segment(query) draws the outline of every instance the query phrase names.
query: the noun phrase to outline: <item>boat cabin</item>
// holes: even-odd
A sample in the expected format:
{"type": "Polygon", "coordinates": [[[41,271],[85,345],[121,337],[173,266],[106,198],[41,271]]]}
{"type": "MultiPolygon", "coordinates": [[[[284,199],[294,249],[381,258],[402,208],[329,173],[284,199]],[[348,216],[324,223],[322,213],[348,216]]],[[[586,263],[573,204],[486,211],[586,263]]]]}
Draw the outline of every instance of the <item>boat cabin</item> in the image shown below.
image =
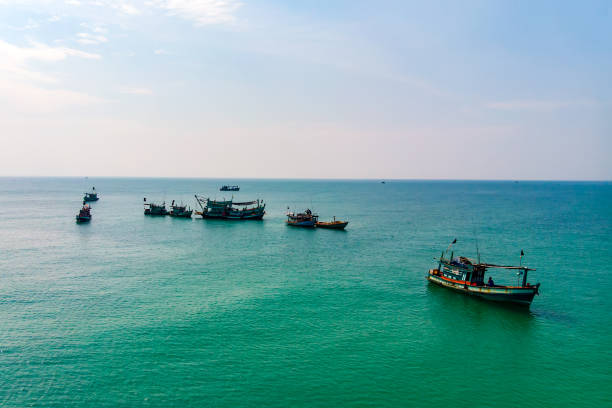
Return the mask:
{"type": "MultiPolygon", "coordinates": [[[[528,272],[535,270],[533,269],[521,266],[509,266],[483,263],[477,262],[464,256],[454,257],[452,251],[449,259],[445,259],[443,252],[439,260],[437,271],[438,276],[455,281],[460,281],[468,285],[477,286],[482,286],[486,285],[485,278],[486,269],[497,269],[516,270],[522,277],[522,283],[521,287],[529,287],[527,280],[528,272]]],[[[486,286],[503,286],[501,285],[493,285],[489,284],[486,286]]]]}
{"type": "Polygon", "coordinates": [[[445,259],[441,255],[438,266],[438,270],[443,277],[459,281],[465,281],[478,286],[484,285],[484,282],[486,267],[481,264],[475,263],[468,258],[460,256],[461,257],[453,257],[452,252],[451,255],[450,260],[445,259]]]}

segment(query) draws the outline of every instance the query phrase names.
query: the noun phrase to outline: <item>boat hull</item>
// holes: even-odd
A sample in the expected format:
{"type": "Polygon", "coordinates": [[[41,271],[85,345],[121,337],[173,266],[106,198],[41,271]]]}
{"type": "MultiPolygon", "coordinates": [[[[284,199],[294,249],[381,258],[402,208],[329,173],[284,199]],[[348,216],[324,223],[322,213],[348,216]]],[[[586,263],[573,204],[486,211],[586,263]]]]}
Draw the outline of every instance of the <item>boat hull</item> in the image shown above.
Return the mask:
{"type": "Polygon", "coordinates": [[[88,202],[98,201],[100,199],[97,197],[95,198],[84,198],[83,201],[88,202]]]}
{"type": "Polygon", "coordinates": [[[165,216],[170,214],[166,211],[167,212],[152,212],[149,210],[147,208],[144,212],[145,215],[154,216],[165,216]]]}
{"type": "Polygon", "coordinates": [[[199,211],[195,213],[205,219],[209,219],[232,220],[262,220],[266,212],[258,213],[260,212],[250,214],[232,215],[231,214],[227,215],[212,215],[199,211]]]}
{"type": "Polygon", "coordinates": [[[291,221],[287,221],[287,225],[296,227],[309,228],[314,228],[316,225],[317,224],[313,221],[297,221],[293,222],[291,221]]]}
{"type": "Polygon", "coordinates": [[[434,284],[455,290],[468,295],[475,296],[491,301],[504,302],[525,305],[530,305],[534,297],[538,292],[539,284],[534,286],[524,287],[494,286],[477,286],[461,281],[445,278],[437,274],[435,270],[430,270],[427,276],[428,281],[434,284]]]}
{"type": "Polygon", "coordinates": [[[330,223],[324,222],[317,222],[316,226],[317,228],[332,229],[342,230],[347,226],[348,222],[328,222],[330,223]]]}
{"type": "Polygon", "coordinates": [[[76,218],[76,222],[79,223],[84,223],[89,222],[91,221],[91,217],[82,217],[77,215],[76,218]]]}
{"type": "Polygon", "coordinates": [[[192,214],[190,211],[189,213],[175,214],[172,213],[168,214],[169,216],[177,218],[191,218],[192,214]]]}

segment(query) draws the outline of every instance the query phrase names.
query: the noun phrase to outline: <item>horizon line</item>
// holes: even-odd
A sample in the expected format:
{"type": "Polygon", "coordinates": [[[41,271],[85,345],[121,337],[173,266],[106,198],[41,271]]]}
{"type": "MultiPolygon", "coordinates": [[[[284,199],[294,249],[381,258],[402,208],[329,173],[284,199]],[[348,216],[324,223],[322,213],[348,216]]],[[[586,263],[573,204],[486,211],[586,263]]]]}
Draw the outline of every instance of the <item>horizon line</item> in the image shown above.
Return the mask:
{"type": "Polygon", "coordinates": [[[87,178],[110,179],[181,179],[204,180],[226,180],[230,179],[237,180],[293,180],[297,181],[301,180],[326,181],[389,181],[471,181],[494,182],[605,182],[612,182],[612,179],[509,179],[504,178],[494,179],[446,178],[354,178],[332,177],[234,177],[207,177],[185,176],[72,176],[26,175],[0,175],[0,179],[13,178],[28,178],[83,179],[87,178]]]}

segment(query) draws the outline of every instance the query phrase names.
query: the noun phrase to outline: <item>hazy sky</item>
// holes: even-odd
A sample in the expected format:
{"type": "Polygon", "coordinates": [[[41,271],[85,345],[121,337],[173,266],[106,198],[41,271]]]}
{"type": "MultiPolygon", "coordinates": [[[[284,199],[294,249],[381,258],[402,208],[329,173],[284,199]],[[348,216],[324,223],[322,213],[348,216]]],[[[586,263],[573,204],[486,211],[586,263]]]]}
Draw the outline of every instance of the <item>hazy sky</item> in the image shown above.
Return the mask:
{"type": "Polygon", "coordinates": [[[612,179],[612,2],[514,1],[392,1],[76,0],[0,1],[0,175],[371,178],[546,179],[612,179]]]}

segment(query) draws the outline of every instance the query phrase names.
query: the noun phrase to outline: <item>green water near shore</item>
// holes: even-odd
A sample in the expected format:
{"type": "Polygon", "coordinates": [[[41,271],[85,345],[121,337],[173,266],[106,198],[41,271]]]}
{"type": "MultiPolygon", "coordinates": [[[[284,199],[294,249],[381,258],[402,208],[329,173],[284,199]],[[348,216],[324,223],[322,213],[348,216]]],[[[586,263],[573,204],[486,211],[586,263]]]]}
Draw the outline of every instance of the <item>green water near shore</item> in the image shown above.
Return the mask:
{"type": "MultiPolygon", "coordinates": [[[[0,178],[0,404],[4,407],[212,406],[217,407],[351,406],[496,407],[599,407],[611,405],[612,324],[611,275],[607,265],[612,256],[612,185],[608,183],[499,182],[345,181],[0,178]],[[474,257],[476,236],[484,262],[517,263],[521,249],[525,250],[524,264],[537,268],[528,281],[543,284],[530,309],[504,307],[429,285],[424,277],[434,260],[453,238],[459,239],[454,252],[474,257]],[[242,186],[236,200],[263,198],[268,204],[264,221],[237,222],[144,217],[141,200],[182,200],[194,206],[193,193],[223,197],[217,188],[230,182],[242,186]],[[350,221],[346,232],[289,228],[283,223],[287,206],[300,210],[310,206],[325,220],[336,216],[350,221]],[[82,194],[94,184],[102,199],[92,204],[93,222],[78,226],[74,221],[82,194]]],[[[503,272],[493,275],[498,283],[516,282],[516,276],[503,272]]]]}

